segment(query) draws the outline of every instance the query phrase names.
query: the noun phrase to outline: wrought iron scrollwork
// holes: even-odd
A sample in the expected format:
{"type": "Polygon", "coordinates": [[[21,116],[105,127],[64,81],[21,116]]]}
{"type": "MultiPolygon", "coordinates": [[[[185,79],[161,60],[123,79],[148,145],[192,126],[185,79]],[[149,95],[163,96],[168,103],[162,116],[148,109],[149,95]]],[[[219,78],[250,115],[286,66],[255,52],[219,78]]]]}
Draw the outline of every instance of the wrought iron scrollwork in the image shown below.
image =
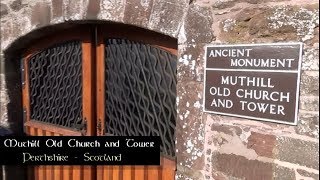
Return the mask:
{"type": "Polygon", "coordinates": [[[87,122],[86,118],[84,119],[78,119],[76,124],[74,126],[80,133],[81,131],[82,136],[85,136],[87,132],[87,122]]]}
{"type": "Polygon", "coordinates": [[[77,129],[78,120],[82,118],[82,60],[81,43],[77,41],[74,41],[56,45],[33,55],[28,62],[30,93],[30,107],[31,111],[30,115],[32,120],[44,122],[68,128],[77,129]]]}
{"type": "Polygon", "coordinates": [[[175,156],[175,136],[176,114],[176,56],[163,50],[148,45],[121,39],[109,39],[105,42],[106,46],[105,51],[106,56],[105,60],[106,68],[106,95],[106,125],[105,123],[106,134],[125,136],[160,136],[161,140],[161,152],[166,155],[173,157],[175,156]]]}

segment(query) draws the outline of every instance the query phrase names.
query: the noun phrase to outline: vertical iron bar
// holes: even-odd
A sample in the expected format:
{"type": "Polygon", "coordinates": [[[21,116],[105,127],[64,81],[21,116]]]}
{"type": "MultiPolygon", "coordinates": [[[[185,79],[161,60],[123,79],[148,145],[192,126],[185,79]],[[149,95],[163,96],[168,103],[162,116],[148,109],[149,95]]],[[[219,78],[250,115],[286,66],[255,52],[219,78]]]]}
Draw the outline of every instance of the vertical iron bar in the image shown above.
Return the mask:
{"type": "Polygon", "coordinates": [[[21,58],[20,61],[21,76],[21,80],[22,88],[24,88],[25,84],[25,73],[24,62],[24,58],[21,58]]]}

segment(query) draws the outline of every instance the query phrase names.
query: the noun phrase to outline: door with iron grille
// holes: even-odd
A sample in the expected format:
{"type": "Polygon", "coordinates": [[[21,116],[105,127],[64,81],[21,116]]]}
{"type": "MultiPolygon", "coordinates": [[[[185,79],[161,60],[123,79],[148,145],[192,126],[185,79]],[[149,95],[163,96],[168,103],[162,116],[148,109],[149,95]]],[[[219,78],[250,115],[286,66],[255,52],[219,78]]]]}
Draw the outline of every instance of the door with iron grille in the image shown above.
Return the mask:
{"type": "MultiPolygon", "coordinates": [[[[95,135],[95,123],[93,117],[93,98],[92,63],[93,62],[91,33],[89,29],[74,30],[72,33],[62,32],[32,44],[24,54],[21,62],[24,118],[24,122],[25,134],[33,136],[80,136],[84,135],[89,136],[95,135]]],[[[95,168],[91,166],[34,166],[29,168],[28,173],[28,180],[59,180],[82,179],[89,180],[95,177],[95,168]]]]}
{"type": "Polygon", "coordinates": [[[112,135],[121,136],[161,136],[161,166],[36,166],[29,170],[29,179],[66,180],[168,180],[174,179],[176,167],[175,158],[176,85],[176,43],[171,39],[166,39],[154,33],[149,33],[129,27],[118,27],[108,28],[100,27],[93,29],[83,29],[66,33],[59,33],[43,42],[36,44],[26,52],[22,60],[23,102],[25,113],[25,130],[28,135],[49,136],[65,136],[69,135],[90,136],[108,136],[112,135]]]}
{"type": "Polygon", "coordinates": [[[122,136],[160,136],[161,140],[161,166],[98,166],[97,172],[99,180],[111,180],[115,179],[136,180],[170,180],[174,179],[176,167],[175,160],[175,137],[176,103],[176,42],[164,37],[160,37],[154,33],[143,33],[133,28],[100,28],[98,32],[97,63],[97,67],[105,67],[101,71],[97,71],[97,103],[98,135],[103,136],[113,135],[122,136]]]}

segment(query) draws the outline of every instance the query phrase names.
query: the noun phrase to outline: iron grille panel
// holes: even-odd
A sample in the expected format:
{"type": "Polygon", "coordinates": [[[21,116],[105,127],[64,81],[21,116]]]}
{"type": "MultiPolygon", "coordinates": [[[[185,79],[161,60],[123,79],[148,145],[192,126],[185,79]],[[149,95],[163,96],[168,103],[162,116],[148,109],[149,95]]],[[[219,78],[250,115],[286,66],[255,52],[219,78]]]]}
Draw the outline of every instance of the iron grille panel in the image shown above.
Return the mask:
{"type": "Polygon", "coordinates": [[[30,96],[31,119],[56,125],[75,129],[81,124],[82,118],[82,60],[81,43],[77,41],[71,41],[73,42],[68,42],[51,47],[36,54],[31,57],[28,64],[29,70],[30,96]]]}
{"type": "Polygon", "coordinates": [[[129,136],[161,136],[161,152],[166,155],[173,157],[175,156],[175,135],[176,113],[176,56],[165,51],[148,45],[121,39],[109,39],[105,41],[106,46],[105,51],[106,70],[105,74],[106,78],[106,105],[105,109],[106,117],[106,135],[129,136]]]}

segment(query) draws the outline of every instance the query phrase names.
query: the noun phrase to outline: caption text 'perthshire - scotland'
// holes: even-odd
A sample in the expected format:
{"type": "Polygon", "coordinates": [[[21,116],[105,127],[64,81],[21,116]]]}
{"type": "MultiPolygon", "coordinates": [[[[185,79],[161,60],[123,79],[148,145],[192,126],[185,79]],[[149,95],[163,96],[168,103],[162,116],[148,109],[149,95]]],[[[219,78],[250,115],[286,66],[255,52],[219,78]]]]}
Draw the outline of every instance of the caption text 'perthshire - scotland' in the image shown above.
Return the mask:
{"type": "Polygon", "coordinates": [[[15,137],[10,136],[6,137],[0,137],[0,163],[7,165],[160,165],[160,137],[156,136],[149,137],[145,136],[135,136],[131,137],[123,136],[27,136],[15,137]]]}

